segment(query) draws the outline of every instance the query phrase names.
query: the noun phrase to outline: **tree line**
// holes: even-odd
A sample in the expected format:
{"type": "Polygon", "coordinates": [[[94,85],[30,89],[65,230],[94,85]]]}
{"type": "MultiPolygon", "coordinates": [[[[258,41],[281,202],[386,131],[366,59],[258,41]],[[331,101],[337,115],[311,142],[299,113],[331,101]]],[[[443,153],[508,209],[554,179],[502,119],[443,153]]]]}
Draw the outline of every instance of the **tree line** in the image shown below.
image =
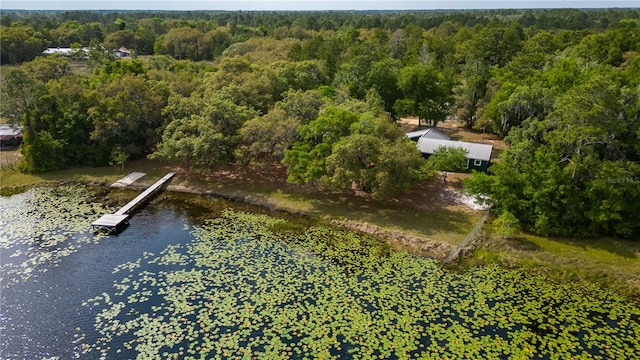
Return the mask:
{"type": "Polygon", "coordinates": [[[26,11],[4,10],[0,18],[0,64],[10,64],[33,60],[47,47],[96,46],[101,43],[108,50],[120,46],[134,49],[140,55],[167,54],[173,56],[185,56],[192,60],[212,60],[230,44],[246,41],[249,37],[310,37],[310,32],[335,31],[348,28],[355,29],[381,29],[393,32],[414,25],[423,29],[433,29],[448,23],[455,23],[466,27],[483,26],[493,21],[512,22],[524,28],[531,27],[546,30],[604,30],[624,19],[639,19],[638,9],[597,9],[523,10],[503,9],[499,10],[431,11],[376,11],[292,12],[261,11],[239,12],[215,11],[184,12],[162,11],[26,11]],[[175,49],[174,45],[186,42],[187,49],[175,49]]]}
{"type": "Polygon", "coordinates": [[[49,14],[13,13],[2,17],[3,62],[22,62],[20,67],[2,71],[2,118],[24,124],[23,171],[44,171],[79,165],[97,166],[145,156],[199,166],[233,162],[256,166],[280,162],[288,168],[288,181],[340,189],[355,186],[378,196],[394,196],[442,167],[436,159],[427,164],[392,120],[409,114],[432,126],[453,116],[473,130],[500,133],[510,145],[488,174],[475,174],[466,185],[473,191],[489,195],[495,212],[515,217],[526,229],[549,235],[607,235],[636,238],[640,231],[640,141],[640,55],[639,10],[505,10],[464,12],[282,13],[277,12],[159,13],[66,12],[49,14]],[[74,70],[78,62],[62,57],[26,57],[28,47],[41,41],[52,43],[52,36],[72,42],[91,42],[102,49],[126,46],[139,55],[137,60],[118,60],[103,51],[93,51],[85,72],[74,70]],[[4,39],[22,30],[28,35],[22,43],[4,39]]]}

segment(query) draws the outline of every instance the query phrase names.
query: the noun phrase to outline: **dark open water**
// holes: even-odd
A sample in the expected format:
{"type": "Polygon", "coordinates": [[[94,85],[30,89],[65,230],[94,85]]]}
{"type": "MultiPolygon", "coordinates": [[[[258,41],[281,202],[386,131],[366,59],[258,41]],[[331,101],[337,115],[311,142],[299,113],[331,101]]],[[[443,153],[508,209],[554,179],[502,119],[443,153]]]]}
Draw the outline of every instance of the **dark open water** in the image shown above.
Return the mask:
{"type": "MultiPolygon", "coordinates": [[[[0,359],[38,359],[57,356],[61,359],[71,359],[79,355],[74,343],[83,334],[87,334],[84,341],[92,343],[96,336],[93,327],[96,311],[89,306],[82,306],[82,302],[106,291],[111,291],[114,279],[119,278],[111,272],[117,265],[142,258],[145,252],[157,253],[171,244],[185,244],[193,239],[183,224],[191,224],[185,208],[172,203],[156,201],[143,209],[130,220],[130,226],[116,236],[107,237],[91,244],[82,244],[79,251],[64,257],[57,265],[49,267],[46,272],[37,271],[27,280],[8,286],[6,273],[2,274],[0,302],[0,359]]],[[[9,258],[16,249],[0,249],[0,259],[3,266],[18,263],[25,259],[19,257],[9,258]]],[[[10,230],[11,224],[3,224],[0,236],[10,230]]],[[[81,358],[91,358],[99,355],[98,354],[83,354],[81,358]]],[[[89,220],[86,235],[90,235],[89,220]]],[[[38,270],[44,270],[39,265],[38,270]]]]}

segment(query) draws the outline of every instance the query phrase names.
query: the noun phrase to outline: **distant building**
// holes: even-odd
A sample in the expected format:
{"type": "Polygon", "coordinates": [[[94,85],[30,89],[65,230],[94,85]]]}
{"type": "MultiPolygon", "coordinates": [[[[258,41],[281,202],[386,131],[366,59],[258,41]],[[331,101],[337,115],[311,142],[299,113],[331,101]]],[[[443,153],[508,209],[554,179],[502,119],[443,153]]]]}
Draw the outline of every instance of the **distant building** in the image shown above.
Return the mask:
{"type": "Polygon", "coordinates": [[[89,52],[89,48],[85,47],[81,48],[57,47],[56,48],[50,47],[52,48],[48,48],[41,53],[44,55],[48,55],[69,56],[67,57],[75,56],[79,56],[84,58],[88,58],[90,54],[89,52]]]}
{"type": "Polygon", "coordinates": [[[123,47],[114,51],[114,57],[119,58],[131,58],[132,56],[131,51],[123,47]]]}
{"type": "Polygon", "coordinates": [[[4,148],[7,147],[14,147],[19,146],[22,142],[23,138],[22,127],[19,125],[14,125],[0,124],[0,147],[4,148]]]}

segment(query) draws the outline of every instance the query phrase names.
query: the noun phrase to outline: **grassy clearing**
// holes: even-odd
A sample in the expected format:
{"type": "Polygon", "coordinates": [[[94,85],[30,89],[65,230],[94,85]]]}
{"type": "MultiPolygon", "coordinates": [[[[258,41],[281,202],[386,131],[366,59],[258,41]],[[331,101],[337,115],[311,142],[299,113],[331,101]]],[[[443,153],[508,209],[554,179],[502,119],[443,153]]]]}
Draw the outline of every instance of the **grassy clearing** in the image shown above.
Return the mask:
{"type": "Polygon", "coordinates": [[[290,212],[303,214],[343,221],[350,221],[370,224],[382,229],[399,231],[438,242],[453,245],[460,243],[481,217],[481,212],[467,211],[453,207],[434,207],[427,209],[415,206],[410,200],[411,194],[406,197],[388,200],[379,200],[366,195],[353,193],[334,193],[285,183],[283,174],[271,172],[265,173],[260,172],[244,174],[238,169],[232,172],[225,169],[214,173],[193,173],[187,176],[180,176],[177,187],[202,190],[232,198],[241,199],[290,212]]]}
{"type": "Polygon", "coordinates": [[[549,238],[526,233],[514,239],[505,240],[488,232],[487,240],[483,247],[475,251],[473,256],[464,260],[463,265],[476,265],[490,263],[498,263],[504,266],[524,269],[545,275],[546,277],[560,281],[595,282],[608,286],[613,286],[621,292],[631,295],[640,295],[640,242],[625,241],[607,238],[597,239],[573,239],[549,238]]]}
{"type": "Polygon", "coordinates": [[[163,175],[165,170],[159,163],[145,160],[132,162],[126,165],[124,171],[117,167],[100,167],[94,168],[90,167],[74,168],[42,173],[32,174],[26,174],[10,168],[4,167],[0,170],[0,191],[4,194],[9,194],[21,189],[53,182],[66,181],[78,181],[92,184],[107,185],[112,183],[131,172],[136,171],[148,173],[140,181],[142,183],[151,182],[155,181],[157,177],[163,175]]]}
{"type": "Polygon", "coordinates": [[[365,199],[354,196],[343,195],[334,197],[308,194],[303,196],[278,190],[268,196],[283,206],[305,209],[309,213],[341,220],[362,221],[388,229],[405,231],[415,235],[422,236],[438,241],[456,245],[462,241],[480,218],[480,213],[469,213],[451,210],[445,208],[434,211],[419,210],[402,203],[386,202],[373,199],[365,199]]]}
{"type": "Polygon", "coordinates": [[[21,159],[21,155],[19,151],[20,150],[9,150],[4,149],[0,150],[0,167],[5,168],[5,167],[9,167],[16,163],[21,159]]]}

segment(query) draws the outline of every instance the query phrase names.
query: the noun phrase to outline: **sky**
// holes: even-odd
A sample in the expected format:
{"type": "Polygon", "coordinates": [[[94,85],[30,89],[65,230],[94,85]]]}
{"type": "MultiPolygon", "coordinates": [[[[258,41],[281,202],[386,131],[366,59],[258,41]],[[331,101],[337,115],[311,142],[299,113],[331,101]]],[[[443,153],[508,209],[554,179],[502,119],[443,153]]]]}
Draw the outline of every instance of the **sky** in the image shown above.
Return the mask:
{"type": "Polygon", "coordinates": [[[248,10],[386,10],[420,10],[443,9],[481,9],[504,8],[615,8],[640,8],[640,0],[513,0],[509,1],[501,0],[400,0],[394,1],[386,0],[349,0],[345,1],[297,0],[264,0],[260,1],[238,0],[184,0],[180,1],[146,0],[112,0],[108,1],[98,0],[0,0],[0,9],[49,10],[248,10]]]}

